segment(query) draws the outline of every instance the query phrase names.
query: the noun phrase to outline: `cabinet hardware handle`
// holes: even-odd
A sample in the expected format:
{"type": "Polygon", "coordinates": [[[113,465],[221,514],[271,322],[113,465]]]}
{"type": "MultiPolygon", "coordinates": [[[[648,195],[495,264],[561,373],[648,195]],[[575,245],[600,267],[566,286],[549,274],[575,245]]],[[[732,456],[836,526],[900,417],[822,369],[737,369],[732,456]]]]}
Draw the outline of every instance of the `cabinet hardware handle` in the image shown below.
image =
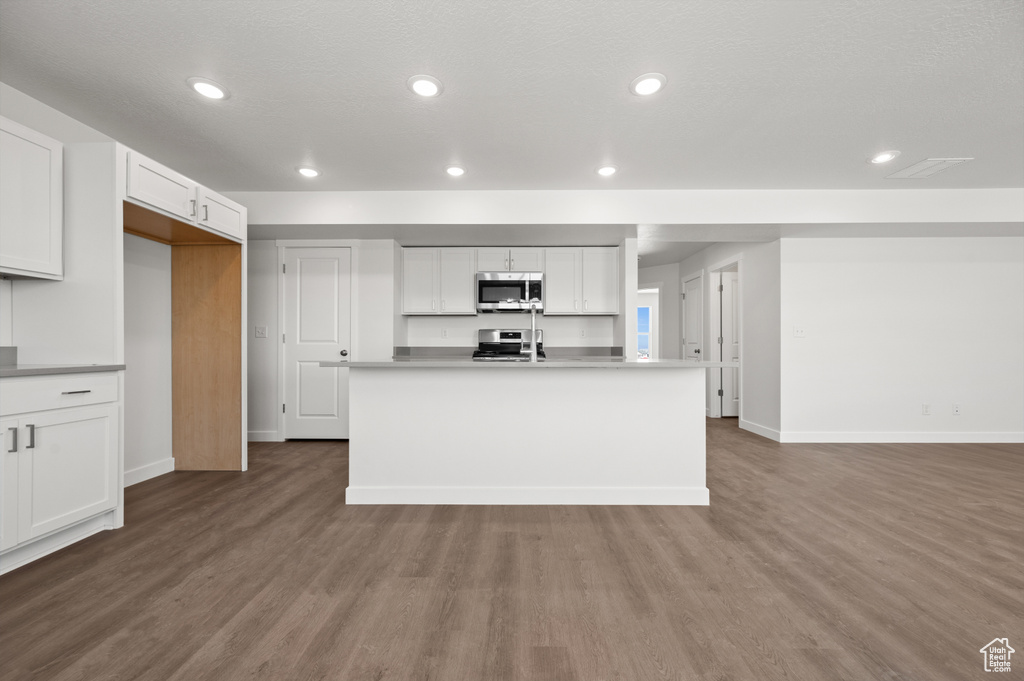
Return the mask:
{"type": "Polygon", "coordinates": [[[203,220],[207,222],[209,221],[208,207],[207,203],[203,205],[204,211],[204,216],[203,220]]]}
{"type": "Polygon", "coordinates": [[[514,270],[515,268],[514,258],[512,258],[510,262],[511,262],[510,270],[514,270]]]}
{"type": "Polygon", "coordinates": [[[436,301],[434,300],[432,300],[431,307],[432,311],[436,310],[436,301]]]}
{"type": "Polygon", "coordinates": [[[589,302],[590,301],[586,300],[584,302],[584,311],[588,311],[589,307],[589,302]]]}
{"type": "Polygon", "coordinates": [[[192,199],[190,200],[191,208],[191,212],[190,216],[192,217],[196,217],[197,213],[197,201],[196,199],[192,199]]]}
{"type": "Polygon", "coordinates": [[[12,435],[13,439],[12,444],[12,448],[6,451],[10,453],[17,452],[18,448],[18,427],[10,427],[8,430],[12,431],[12,435]]]}
{"type": "Polygon", "coordinates": [[[33,424],[29,424],[27,427],[29,431],[29,442],[27,446],[26,444],[26,449],[31,449],[35,448],[35,434],[36,426],[33,424]]]}
{"type": "Polygon", "coordinates": [[[509,258],[504,259],[506,271],[510,269],[509,262],[509,258]]]}
{"type": "Polygon", "coordinates": [[[446,307],[446,303],[444,299],[442,299],[441,302],[441,311],[445,311],[446,307]]]}
{"type": "Polygon", "coordinates": [[[68,395],[83,394],[90,393],[92,389],[89,389],[85,390],[67,391],[60,393],[63,395],[68,395]]]}
{"type": "Polygon", "coordinates": [[[348,351],[344,349],[340,351],[340,355],[344,357],[344,356],[348,356],[348,351]]]}
{"type": "Polygon", "coordinates": [[[574,300],[574,310],[577,311],[579,310],[579,302],[578,300],[574,300]]]}

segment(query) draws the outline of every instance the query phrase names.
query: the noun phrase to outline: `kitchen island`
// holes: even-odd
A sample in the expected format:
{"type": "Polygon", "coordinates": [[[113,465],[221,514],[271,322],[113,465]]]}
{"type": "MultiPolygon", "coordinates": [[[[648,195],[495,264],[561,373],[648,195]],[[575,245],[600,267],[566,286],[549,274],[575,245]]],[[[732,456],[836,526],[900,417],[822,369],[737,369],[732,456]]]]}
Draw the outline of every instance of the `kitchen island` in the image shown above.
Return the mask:
{"type": "Polygon", "coordinates": [[[447,359],[374,362],[324,362],[321,366],[347,366],[350,370],[350,465],[346,504],[574,504],[707,505],[710,499],[705,479],[705,368],[731,365],[673,360],[643,362],[603,359],[492,363],[447,359]]]}

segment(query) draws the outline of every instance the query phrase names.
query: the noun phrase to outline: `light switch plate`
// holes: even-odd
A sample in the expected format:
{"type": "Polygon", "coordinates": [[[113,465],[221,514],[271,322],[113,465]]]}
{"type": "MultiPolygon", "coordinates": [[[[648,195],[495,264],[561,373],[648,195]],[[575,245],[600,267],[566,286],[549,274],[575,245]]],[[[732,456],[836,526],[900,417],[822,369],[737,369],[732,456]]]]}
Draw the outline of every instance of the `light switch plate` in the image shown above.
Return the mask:
{"type": "Polygon", "coordinates": [[[268,326],[255,326],[255,338],[268,338],[268,326]]]}
{"type": "Polygon", "coordinates": [[[806,337],[806,328],[802,326],[794,326],[793,331],[794,337],[798,338],[802,338],[806,337]]]}

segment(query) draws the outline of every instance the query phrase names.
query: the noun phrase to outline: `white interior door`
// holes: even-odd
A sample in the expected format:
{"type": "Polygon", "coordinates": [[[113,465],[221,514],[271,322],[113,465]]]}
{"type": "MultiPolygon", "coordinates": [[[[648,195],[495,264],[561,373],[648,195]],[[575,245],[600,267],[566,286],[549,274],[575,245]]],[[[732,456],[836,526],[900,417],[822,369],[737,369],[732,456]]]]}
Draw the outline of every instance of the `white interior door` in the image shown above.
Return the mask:
{"type": "Polygon", "coordinates": [[[702,360],[702,274],[683,281],[683,333],[684,359],[695,360],[702,360]]]}
{"type": "MultiPolygon", "coordinates": [[[[719,347],[721,351],[720,360],[726,362],[738,362],[740,358],[738,272],[721,272],[721,334],[722,342],[719,347]]],[[[738,417],[740,396],[739,383],[739,369],[723,367],[721,381],[722,396],[721,401],[721,417],[738,417]]]]}
{"type": "Polygon", "coordinates": [[[321,361],[344,361],[349,358],[351,329],[350,310],[351,262],[349,248],[286,248],[285,252],[284,287],[284,437],[290,439],[344,439],[348,437],[349,420],[348,399],[348,369],[319,367],[321,361]]]}

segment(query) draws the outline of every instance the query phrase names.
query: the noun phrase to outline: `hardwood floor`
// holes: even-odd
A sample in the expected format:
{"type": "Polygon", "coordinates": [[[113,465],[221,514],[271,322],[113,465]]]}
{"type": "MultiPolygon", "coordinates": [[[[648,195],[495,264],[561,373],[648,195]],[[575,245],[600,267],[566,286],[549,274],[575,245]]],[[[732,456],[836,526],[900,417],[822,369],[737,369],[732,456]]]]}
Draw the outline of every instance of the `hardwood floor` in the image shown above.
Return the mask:
{"type": "Polygon", "coordinates": [[[985,677],[979,648],[999,636],[1020,651],[1009,678],[1024,676],[1024,448],[1020,445],[781,445],[744,432],[727,418],[708,422],[710,507],[571,507],[345,506],[346,445],[333,442],[251,444],[247,474],[177,472],[128,488],[126,528],[101,534],[0,578],[0,675],[1,679],[276,680],[523,680],[794,679],[825,681],[960,680],[985,677]]]}

